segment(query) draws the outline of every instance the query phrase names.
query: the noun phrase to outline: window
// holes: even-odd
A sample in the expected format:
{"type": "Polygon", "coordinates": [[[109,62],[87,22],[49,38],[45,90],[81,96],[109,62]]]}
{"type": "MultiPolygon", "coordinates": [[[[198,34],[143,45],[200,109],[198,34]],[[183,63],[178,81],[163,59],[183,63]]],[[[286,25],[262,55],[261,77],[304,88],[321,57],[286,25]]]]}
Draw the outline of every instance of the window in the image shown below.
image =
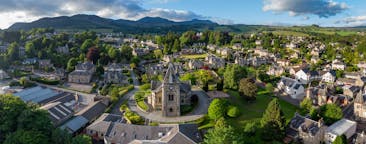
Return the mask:
{"type": "Polygon", "coordinates": [[[171,112],[173,112],[173,109],[171,108],[168,110],[171,112]]]}
{"type": "Polygon", "coordinates": [[[169,101],[174,101],[174,95],[169,95],[168,97],[169,101]]]}

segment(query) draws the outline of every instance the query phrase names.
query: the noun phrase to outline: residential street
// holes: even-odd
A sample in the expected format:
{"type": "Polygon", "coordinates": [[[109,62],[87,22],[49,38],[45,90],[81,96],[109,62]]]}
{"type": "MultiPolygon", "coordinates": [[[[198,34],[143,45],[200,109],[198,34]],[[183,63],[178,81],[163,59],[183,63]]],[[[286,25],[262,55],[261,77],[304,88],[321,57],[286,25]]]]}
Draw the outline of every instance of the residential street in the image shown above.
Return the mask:
{"type": "Polygon", "coordinates": [[[121,98],[119,100],[115,106],[113,108],[111,112],[113,114],[121,115],[122,114],[120,110],[120,107],[124,101],[128,100],[130,97],[134,97],[133,96],[139,89],[139,82],[133,71],[134,70],[130,70],[132,80],[133,80],[134,89],[126,94],[121,98]]]}

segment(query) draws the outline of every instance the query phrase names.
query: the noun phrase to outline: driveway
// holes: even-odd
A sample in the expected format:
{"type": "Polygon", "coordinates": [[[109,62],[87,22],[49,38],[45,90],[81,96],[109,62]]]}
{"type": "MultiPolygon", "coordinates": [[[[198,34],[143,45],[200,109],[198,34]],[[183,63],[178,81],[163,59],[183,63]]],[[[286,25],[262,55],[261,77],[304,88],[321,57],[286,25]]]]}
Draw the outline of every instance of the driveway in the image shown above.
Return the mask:
{"type": "Polygon", "coordinates": [[[133,95],[139,90],[139,82],[133,71],[134,70],[130,70],[132,80],[133,80],[134,89],[132,90],[126,94],[121,98],[119,100],[113,108],[111,112],[113,114],[120,115],[122,114],[120,110],[120,107],[123,103],[125,101],[132,97],[133,99],[133,95]]]}

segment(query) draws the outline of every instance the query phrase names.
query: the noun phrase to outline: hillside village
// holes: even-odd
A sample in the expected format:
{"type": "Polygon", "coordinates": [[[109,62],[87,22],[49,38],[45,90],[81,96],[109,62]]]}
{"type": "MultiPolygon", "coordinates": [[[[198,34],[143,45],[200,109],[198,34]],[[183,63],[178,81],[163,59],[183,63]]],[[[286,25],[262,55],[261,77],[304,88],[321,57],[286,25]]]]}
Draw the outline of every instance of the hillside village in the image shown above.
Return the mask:
{"type": "MultiPolygon", "coordinates": [[[[133,35],[121,33],[98,33],[90,31],[78,32],[61,32],[50,29],[34,29],[27,32],[3,32],[0,42],[0,84],[1,104],[7,100],[17,101],[14,107],[23,103],[34,112],[33,116],[42,115],[50,124],[49,129],[58,129],[73,137],[82,136],[96,143],[213,143],[235,142],[240,143],[303,143],[307,144],[322,143],[331,143],[343,138],[349,143],[361,144],[366,142],[365,130],[366,126],[366,42],[361,34],[342,36],[310,33],[307,37],[288,34],[276,34],[270,31],[261,31],[253,33],[232,33],[217,31],[188,31],[181,34],[172,32],[162,35],[133,35]]],[[[17,128],[0,129],[0,132],[11,136],[0,136],[0,142],[8,142],[17,128]]],[[[30,124],[29,130],[34,129],[47,134],[47,130],[39,128],[40,124],[30,124]]],[[[11,121],[21,114],[14,114],[0,119],[5,122],[11,121]]],[[[4,107],[0,106],[0,114],[9,114],[4,107]]],[[[26,122],[37,120],[30,117],[26,122]]],[[[10,103],[5,106],[13,107],[10,103]]]]}

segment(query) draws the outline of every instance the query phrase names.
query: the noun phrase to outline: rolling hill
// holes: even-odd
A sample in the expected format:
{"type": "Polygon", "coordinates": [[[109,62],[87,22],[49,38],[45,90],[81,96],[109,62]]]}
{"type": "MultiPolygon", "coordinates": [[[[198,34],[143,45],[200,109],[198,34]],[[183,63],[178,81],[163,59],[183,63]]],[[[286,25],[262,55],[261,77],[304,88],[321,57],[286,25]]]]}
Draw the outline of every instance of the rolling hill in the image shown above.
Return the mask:
{"type": "Polygon", "coordinates": [[[42,18],[38,20],[28,23],[16,23],[9,27],[8,30],[29,30],[33,28],[46,28],[78,30],[108,29],[109,29],[115,32],[138,33],[164,33],[170,31],[178,31],[176,32],[186,31],[192,29],[212,29],[218,26],[218,24],[207,20],[199,20],[195,19],[190,21],[176,22],[165,19],[158,17],[146,17],[136,21],[127,20],[121,19],[115,20],[101,17],[93,15],[89,15],[79,14],[80,15],[69,16],[64,16],[48,18],[42,18]]]}

